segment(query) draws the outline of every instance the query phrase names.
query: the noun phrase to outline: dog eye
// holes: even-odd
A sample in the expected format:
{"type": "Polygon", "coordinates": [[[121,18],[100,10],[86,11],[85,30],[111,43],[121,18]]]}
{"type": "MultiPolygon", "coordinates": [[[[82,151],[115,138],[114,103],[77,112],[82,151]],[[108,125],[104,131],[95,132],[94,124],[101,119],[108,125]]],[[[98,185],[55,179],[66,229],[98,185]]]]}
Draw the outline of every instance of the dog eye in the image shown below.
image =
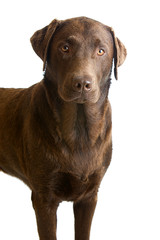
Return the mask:
{"type": "Polygon", "coordinates": [[[101,49],[96,53],[100,56],[104,55],[105,51],[102,49],[101,49]]]}
{"type": "Polygon", "coordinates": [[[69,52],[69,47],[67,45],[63,45],[65,46],[61,47],[61,50],[64,52],[69,52]]]}

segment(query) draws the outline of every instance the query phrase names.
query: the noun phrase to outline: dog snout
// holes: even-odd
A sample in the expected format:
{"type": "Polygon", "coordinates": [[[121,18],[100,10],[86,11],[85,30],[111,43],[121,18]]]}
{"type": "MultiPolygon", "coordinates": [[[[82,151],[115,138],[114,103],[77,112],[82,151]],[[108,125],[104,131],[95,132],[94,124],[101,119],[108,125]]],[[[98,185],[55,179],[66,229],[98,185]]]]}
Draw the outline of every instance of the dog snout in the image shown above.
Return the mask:
{"type": "Polygon", "coordinates": [[[92,78],[90,77],[75,77],[77,78],[73,78],[72,83],[72,89],[76,92],[88,92],[92,90],[92,78]]]}

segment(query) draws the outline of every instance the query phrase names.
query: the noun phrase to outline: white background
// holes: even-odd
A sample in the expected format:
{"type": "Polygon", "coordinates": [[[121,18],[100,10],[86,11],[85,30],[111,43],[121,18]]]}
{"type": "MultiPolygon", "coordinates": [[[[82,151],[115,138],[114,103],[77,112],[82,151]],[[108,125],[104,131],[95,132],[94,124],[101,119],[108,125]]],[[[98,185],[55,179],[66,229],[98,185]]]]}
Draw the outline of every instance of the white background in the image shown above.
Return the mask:
{"type": "MultiPolygon", "coordinates": [[[[119,81],[113,79],[109,97],[111,101],[113,114],[113,156],[111,164],[99,190],[99,199],[92,227],[91,240],[160,240],[160,125],[160,53],[160,24],[159,1],[136,0],[132,1],[125,0],[95,1],[83,0],[79,1],[71,0],[66,1],[32,0],[25,1],[15,0],[8,0],[0,2],[0,87],[27,87],[42,79],[42,62],[33,51],[29,40],[34,32],[48,24],[53,18],[64,19],[79,16],[88,16],[113,27],[117,36],[124,44],[129,52],[126,61],[119,69],[119,81]]],[[[30,191],[23,183],[16,179],[5,175],[1,171],[0,176],[0,240],[38,240],[35,218],[30,199],[30,191]]],[[[74,238],[72,203],[62,203],[58,211],[58,240],[74,238]]]]}

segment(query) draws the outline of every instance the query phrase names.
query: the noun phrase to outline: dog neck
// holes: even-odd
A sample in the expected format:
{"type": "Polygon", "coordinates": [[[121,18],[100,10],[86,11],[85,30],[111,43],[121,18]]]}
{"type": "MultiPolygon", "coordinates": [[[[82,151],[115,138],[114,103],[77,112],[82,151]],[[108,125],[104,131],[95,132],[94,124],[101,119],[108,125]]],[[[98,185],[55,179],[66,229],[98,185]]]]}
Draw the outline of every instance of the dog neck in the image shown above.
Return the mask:
{"type": "Polygon", "coordinates": [[[104,89],[100,98],[97,103],[90,103],[78,104],[74,102],[66,102],[58,97],[58,92],[55,86],[53,87],[51,83],[45,79],[43,82],[48,102],[53,113],[53,115],[59,127],[58,133],[61,140],[67,144],[70,149],[75,150],[76,146],[80,146],[84,149],[85,146],[89,144],[92,146],[95,145],[98,140],[102,140],[104,137],[104,130],[111,121],[110,119],[107,119],[107,114],[110,108],[110,105],[108,99],[108,89],[106,85],[106,91],[104,89]]]}

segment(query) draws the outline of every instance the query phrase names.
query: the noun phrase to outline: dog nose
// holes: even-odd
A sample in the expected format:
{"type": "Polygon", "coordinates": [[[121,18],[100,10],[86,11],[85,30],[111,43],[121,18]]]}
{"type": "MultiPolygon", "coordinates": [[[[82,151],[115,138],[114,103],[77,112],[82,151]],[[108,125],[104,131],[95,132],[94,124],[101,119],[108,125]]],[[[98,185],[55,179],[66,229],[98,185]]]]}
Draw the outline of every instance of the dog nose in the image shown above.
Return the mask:
{"type": "Polygon", "coordinates": [[[92,81],[89,79],[79,78],[75,78],[77,79],[73,79],[73,81],[72,86],[74,91],[79,92],[83,92],[81,91],[87,92],[91,90],[92,88],[92,81]]]}

